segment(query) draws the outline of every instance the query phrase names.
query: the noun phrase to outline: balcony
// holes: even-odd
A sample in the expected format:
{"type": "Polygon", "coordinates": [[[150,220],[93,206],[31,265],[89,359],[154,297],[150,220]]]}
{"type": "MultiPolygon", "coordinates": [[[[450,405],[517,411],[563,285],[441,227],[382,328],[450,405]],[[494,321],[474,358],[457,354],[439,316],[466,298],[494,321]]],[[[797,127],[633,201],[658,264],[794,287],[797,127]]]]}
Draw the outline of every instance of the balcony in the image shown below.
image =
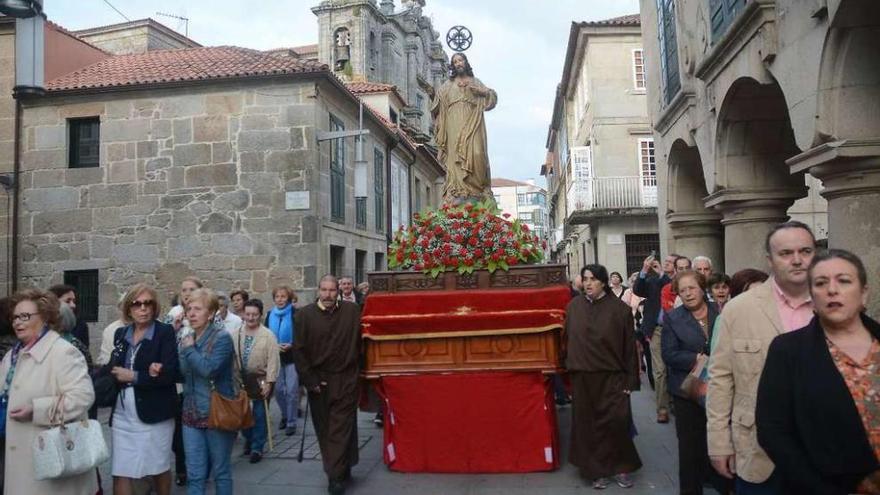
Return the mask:
{"type": "Polygon", "coordinates": [[[569,221],[573,224],[587,223],[593,219],[625,215],[656,215],[657,193],[656,177],[624,176],[626,177],[599,177],[577,181],[571,185],[567,196],[569,221]]]}

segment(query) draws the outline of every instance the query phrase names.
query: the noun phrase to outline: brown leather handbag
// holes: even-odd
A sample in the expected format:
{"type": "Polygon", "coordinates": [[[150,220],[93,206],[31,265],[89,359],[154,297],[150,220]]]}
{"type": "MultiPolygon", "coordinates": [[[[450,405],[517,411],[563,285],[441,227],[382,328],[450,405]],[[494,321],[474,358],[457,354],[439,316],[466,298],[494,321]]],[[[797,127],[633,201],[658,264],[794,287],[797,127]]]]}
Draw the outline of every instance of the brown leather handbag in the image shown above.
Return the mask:
{"type": "Polygon", "coordinates": [[[238,431],[253,427],[255,423],[250,400],[240,380],[241,373],[237,361],[233,355],[234,370],[232,379],[237,382],[233,388],[238,390],[237,396],[233,398],[225,397],[217,391],[213,381],[210,382],[212,387],[208,421],[209,428],[227,431],[238,431]]]}

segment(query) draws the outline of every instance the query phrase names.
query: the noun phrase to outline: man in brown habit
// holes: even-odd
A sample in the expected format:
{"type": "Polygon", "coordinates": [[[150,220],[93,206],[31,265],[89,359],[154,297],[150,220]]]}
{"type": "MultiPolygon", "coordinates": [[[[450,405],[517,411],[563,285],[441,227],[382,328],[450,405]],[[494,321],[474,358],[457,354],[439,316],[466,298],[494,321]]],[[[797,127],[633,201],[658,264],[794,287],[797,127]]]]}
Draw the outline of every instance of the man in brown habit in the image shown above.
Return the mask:
{"type": "Polygon", "coordinates": [[[360,307],[354,303],[337,300],[339,287],[337,277],[326,275],[320,280],[318,301],[295,312],[296,332],[292,350],[301,382],[307,390],[314,428],[318,438],[324,469],[329,481],[328,492],[334,495],[345,493],[346,483],[351,479],[351,467],[358,462],[356,418],[358,402],[358,380],[361,345],[360,322],[360,307]]]}
{"type": "Polygon", "coordinates": [[[632,312],[629,306],[607,292],[609,279],[607,269],[601,265],[591,264],[584,267],[581,272],[584,295],[576,297],[568,304],[565,323],[566,347],[566,366],[569,372],[573,391],[570,462],[579,468],[582,476],[592,481],[593,489],[605,489],[613,480],[622,488],[632,487],[630,473],[640,468],[642,464],[632,439],[631,422],[630,393],[640,387],[632,312]]]}

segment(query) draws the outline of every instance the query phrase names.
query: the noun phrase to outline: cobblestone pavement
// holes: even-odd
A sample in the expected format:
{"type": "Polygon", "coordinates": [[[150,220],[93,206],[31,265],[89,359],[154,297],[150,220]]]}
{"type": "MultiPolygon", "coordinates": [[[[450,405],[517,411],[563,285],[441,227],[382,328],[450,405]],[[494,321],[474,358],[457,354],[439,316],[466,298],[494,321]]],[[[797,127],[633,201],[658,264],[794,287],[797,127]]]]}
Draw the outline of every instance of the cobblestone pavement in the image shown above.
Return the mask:
{"type": "MultiPolygon", "coordinates": [[[[400,494],[425,495],[463,494],[470,495],[569,494],[594,492],[586,482],[580,479],[576,469],[566,463],[558,471],[546,473],[475,475],[406,474],[390,472],[382,462],[382,431],[372,424],[372,414],[359,413],[360,462],[353,470],[354,479],[347,493],[354,495],[377,495],[400,494]]],[[[310,425],[308,425],[303,463],[296,462],[301,435],[287,437],[274,431],[275,450],[257,464],[250,464],[246,458],[240,456],[242,446],[241,439],[236,443],[233,453],[235,493],[270,495],[303,495],[326,494],[326,479],[322,470],[318,446],[310,425]]],[[[651,494],[677,494],[677,452],[674,424],[661,425],[655,422],[652,391],[647,386],[632,395],[634,417],[638,432],[636,444],[644,465],[635,475],[636,486],[626,491],[613,485],[602,493],[651,494]]],[[[567,459],[570,406],[558,408],[563,459],[567,459]]],[[[112,493],[108,464],[102,467],[106,493],[112,493]]],[[[185,490],[176,487],[174,494],[184,494],[185,490]]],[[[278,410],[273,407],[273,418],[278,418],[278,410]]],[[[273,419],[273,429],[278,423],[273,419]]]]}

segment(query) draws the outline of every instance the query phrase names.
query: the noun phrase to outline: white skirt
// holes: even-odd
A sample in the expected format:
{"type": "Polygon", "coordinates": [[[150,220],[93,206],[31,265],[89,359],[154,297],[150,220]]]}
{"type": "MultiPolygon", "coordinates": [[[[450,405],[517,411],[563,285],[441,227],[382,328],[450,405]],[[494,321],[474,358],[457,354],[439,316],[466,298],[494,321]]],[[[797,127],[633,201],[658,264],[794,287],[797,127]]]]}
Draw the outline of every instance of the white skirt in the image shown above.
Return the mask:
{"type": "Polygon", "coordinates": [[[174,418],[155,424],[145,424],[139,418],[136,410],[134,389],[128,386],[119,393],[113,418],[112,431],[112,476],[138,479],[163,473],[171,469],[171,451],[174,429],[174,418]]]}

